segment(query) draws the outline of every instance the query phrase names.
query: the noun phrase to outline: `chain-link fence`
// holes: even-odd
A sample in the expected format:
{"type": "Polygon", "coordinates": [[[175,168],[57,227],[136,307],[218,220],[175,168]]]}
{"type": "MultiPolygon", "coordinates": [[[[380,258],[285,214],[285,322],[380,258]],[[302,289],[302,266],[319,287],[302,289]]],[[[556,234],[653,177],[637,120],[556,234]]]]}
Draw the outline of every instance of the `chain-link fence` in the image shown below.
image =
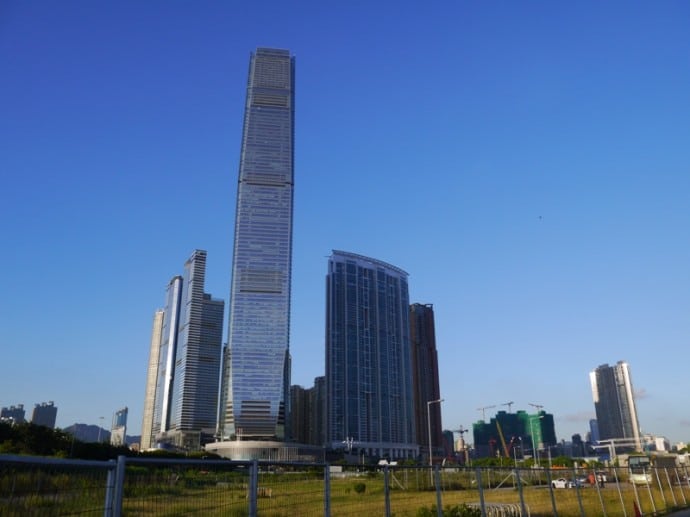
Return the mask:
{"type": "Polygon", "coordinates": [[[634,479],[624,468],[588,469],[421,467],[269,463],[231,461],[125,458],[107,462],[67,460],[0,455],[0,516],[88,514],[110,516],[178,516],[188,515],[221,516],[355,516],[359,517],[390,516],[434,517],[441,516],[614,516],[661,515],[690,506],[690,479],[685,467],[652,468],[641,478],[634,479]]]}

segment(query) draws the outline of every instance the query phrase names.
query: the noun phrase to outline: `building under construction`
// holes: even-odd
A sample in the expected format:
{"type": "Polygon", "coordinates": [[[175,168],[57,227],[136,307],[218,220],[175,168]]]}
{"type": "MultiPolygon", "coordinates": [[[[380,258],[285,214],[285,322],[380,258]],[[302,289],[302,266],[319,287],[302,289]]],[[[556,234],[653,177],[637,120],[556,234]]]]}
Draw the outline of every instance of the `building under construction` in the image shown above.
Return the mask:
{"type": "Polygon", "coordinates": [[[492,418],[488,422],[481,420],[473,424],[473,434],[475,453],[475,457],[504,457],[514,459],[522,459],[526,457],[537,457],[541,454],[546,455],[545,449],[556,444],[556,439],[553,415],[540,411],[534,414],[529,414],[525,411],[521,410],[514,413],[500,411],[492,418]]]}

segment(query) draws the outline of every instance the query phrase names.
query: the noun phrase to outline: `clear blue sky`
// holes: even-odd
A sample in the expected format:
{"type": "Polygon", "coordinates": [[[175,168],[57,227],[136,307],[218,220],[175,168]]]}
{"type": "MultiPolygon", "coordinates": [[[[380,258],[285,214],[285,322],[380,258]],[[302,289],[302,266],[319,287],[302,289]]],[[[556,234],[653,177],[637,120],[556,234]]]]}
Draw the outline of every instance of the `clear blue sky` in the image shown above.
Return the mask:
{"type": "Polygon", "coordinates": [[[683,1],[651,2],[456,1],[440,2],[64,2],[4,0],[0,5],[0,227],[4,243],[0,268],[4,273],[0,302],[0,405],[56,401],[59,426],[106,421],[122,405],[130,408],[129,434],[139,433],[153,311],[163,304],[165,286],[195,248],[208,250],[207,292],[228,299],[238,158],[249,53],[258,46],[289,48],[297,61],[296,166],[292,331],[293,383],[308,386],[324,371],[324,278],[331,249],[343,249],[390,262],[410,273],[410,300],[435,306],[444,428],[468,427],[482,415],[476,408],[513,401],[513,411],[539,404],[555,416],[558,439],[585,432],[594,413],[588,373],[602,363],[630,362],[642,431],[690,441],[688,346],[690,334],[690,4],[683,1]]]}

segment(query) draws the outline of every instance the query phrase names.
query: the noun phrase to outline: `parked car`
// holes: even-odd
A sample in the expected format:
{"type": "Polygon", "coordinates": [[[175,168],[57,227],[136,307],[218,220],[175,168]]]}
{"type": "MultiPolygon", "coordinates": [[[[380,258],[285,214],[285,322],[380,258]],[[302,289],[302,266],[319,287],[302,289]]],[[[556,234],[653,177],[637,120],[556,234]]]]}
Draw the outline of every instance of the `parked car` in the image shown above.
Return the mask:
{"type": "Polygon", "coordinates": [[[552,488],[570,488],[570,481],[565,478],[559,478],[551,481],[552,488]]]}

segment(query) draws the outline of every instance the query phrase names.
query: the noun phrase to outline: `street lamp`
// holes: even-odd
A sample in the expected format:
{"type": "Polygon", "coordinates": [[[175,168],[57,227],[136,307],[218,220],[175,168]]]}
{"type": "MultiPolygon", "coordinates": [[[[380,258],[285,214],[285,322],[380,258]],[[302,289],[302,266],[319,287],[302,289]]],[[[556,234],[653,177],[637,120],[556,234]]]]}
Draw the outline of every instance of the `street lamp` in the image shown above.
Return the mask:
{"type": "Polygon", "coordinates": [[[445,400],[443,399],[436,399],[438,400],[427,401],[427,414],[428,432],[428,436],[429,444],[428,442],[429,456],[429,467],[433,466],[432,457],[432,442],[431,427],[430,408],[432,404],[441,403],[445,400]]]}

